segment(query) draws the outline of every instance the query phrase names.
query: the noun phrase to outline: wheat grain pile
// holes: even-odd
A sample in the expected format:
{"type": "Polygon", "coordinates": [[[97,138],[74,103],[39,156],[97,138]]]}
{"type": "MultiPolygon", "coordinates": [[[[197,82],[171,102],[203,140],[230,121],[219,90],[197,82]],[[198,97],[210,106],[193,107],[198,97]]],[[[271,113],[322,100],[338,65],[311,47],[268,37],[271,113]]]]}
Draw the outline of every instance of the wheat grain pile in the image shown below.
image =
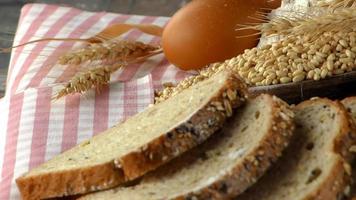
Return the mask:
{"type": "Polygon", "coordinates": [[[299,82],[305,80],[318,80],[352,71],[356,69],[356,9],[352,7],[349,8],[329,9],[319,16],[303,16],[290,18],[278,17],[267,23],[247,27],[256,29],[267,35],[283,35],[284,39],[273,44],[247,50],[242,54],[221,63],[215,63],[199,71],[197,75],[186,79],[175,86],[169,86],[156,94],[156,104],[209,77],[213,74],[224,69],[230,69],[240,76],[251,86],[263,86],[277,84],[284,84],[294,82],[299,82]]]}

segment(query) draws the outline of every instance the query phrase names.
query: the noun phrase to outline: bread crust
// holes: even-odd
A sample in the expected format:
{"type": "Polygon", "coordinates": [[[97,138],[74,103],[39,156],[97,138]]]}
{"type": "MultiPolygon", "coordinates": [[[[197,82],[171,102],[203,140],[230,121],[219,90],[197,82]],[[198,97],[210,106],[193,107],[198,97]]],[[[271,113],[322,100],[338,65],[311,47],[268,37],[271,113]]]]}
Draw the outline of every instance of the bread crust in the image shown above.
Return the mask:
{"type": "Polygon", "coordinates": [[[272,108],[273,117],[271,121],[272,123],[267,134],[264,137],[263,142],[258,146],[248,155],[247,155],[242,164],[234,167],[231,171],[209,186],[196,191],[173,198],[175,200],[198,199],[209,199],[213,200],[224,199],[230,199],[242,193],[259,179],[272,165],[281,155],[283,150],[287,147],[295,129],[293,121],[294,113],[292,112],[287,104],[276,97],[263,94],[264,96],[268,97],[272,108]]]}
{"type": "Polygon", "coordinates": [[[356,96],[350,96],[352,97],[348,97],[342,100],[341,102],[345,105],[352,102],[356,102],[356,96]]]}
{"type": "Polygon", "coordinates": [[[136,152],[132,152],[122,157],[115,159],[110,162],[100,164],[95,166],[79,168],[65,171],[60,171],[28,177],[24,175],[16,179],[16,182],[20,191],[22,199],[29,200],[33,200],[71,195],[80,194],[111,188],[128,181],[136,178],[156,168],[206,140],[211,135],[222,126],[226,118],[231,115],[231,108],[235,108],[243,104],[247,95],[247,86],[237,76],[229,72],[229,77],[226,81],[226,83],[214,97],[210,99],[209,103],[197,112],[192,115],[187,121],[182,122],[179,126],[157,138],[153,140],[136,152]],[[228,92],[236,92],[236,98],[229,98],[228,92]]]}

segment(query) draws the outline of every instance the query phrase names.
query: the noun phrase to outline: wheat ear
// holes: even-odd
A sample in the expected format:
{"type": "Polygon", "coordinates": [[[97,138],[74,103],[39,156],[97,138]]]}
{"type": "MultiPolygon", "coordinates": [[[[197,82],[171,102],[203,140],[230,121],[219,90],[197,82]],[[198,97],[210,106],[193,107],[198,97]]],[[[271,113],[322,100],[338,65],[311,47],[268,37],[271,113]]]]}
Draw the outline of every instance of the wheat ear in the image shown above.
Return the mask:
{"type": "Polygon", "coordinates": [[[356,7],[356,0],[335,0],[329,1],[323,0],[325,1],[319,1],[317,4],[317,6],[321,7],[325,7],[333,9],[343,8],[350,7],[356,7]]]}
{"type": "Polygon", "coordinates": [[[312,36],[317,36],[326,32],[337,32],[341,31],[348,32],[356,30],[356,8],[343,8],[332,11],[330,10],[324,13],[319,16],[315,16],[309,15],[303,16],[297,15],[289,18],[282,16],[278,16],[272,19],[267,23],[260,24],[254,25],[247,25],[244,27],[237,30],[248,29],[255,29],[260,31],[268,36],[271,35],[286,35],[284,36],[293,35],[303,35],[307,33],[312,36]]]}
{"type": "Polygon", "coordinates": [[[115,62],[121,62],[148,54],[150,52],[158,50],[160,48],[157,46],[155,46],[136,41],[119,40],[119,41],[115,40],[111,40],[103,43],[99,43],[89,44],[89,46],[66,54],[60,57],[59,58],[58,62],[63,65],[70,64],[78,65],[82,63],[87,61],[102,60],[109,60],[115,62]]]}
{"type": "Polygon", "coordinates": [[[100,91],[103,86],[108,84],[110,81],[111,74],[121,68],[133,63],[138,63],[144,61],[153,56],[162,53],[162,49],[158,49],[157,51],[151,52],[145,55],[133,59],[111,65],[102,65],[77,74],[62,88],[59,92],[52,98],[56,100],[61,98],[70,94],[79,93],[84,93],[90,89],[95,88],[100,91]]]}
{"type": "Polygon", "coordinates": [[[110,77],[112,73],[125,66],[125,64],[114,64],[116,65],[106,66],[100,66],[93,69],[91,69],[85,72],[79,73],[72,78],[65,86],[64,88],[57,93],[53,99],[59,99],[69,94],[78,93],[83,93],[94,87],[98,90],[99,90],[105,85],[107,85],[110,80],[110,77]]]}

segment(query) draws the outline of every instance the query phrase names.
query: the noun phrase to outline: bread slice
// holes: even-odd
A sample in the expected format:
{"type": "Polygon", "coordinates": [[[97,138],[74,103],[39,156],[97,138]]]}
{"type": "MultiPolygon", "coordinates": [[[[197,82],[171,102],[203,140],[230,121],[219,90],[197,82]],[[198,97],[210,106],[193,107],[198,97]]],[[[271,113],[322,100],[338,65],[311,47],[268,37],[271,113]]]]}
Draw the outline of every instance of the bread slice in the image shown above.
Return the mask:
{"type": "Polygon", "coordinates": [[[356,118],[356,96],[353,97],[350,97],[346,98],[343,100],[342,101],[343,104],[351,115],[355,122],[356,118]]]}
{"type": "Polygon", "coordinates": [[[139,200],[178,199],[207,199],[211,200],[216,199],[225,199],[233,197],[241,193],[255,182],[271,165],[281,154],[281,151],[286,147],[293,132],[293,113],[289,108],[289,106],[277,98],[269,95],[262,95],[250,101],[244,107],[238,110],[236,115],[227,122],[220,134],[215,134],[205,143],[188,152],[144,177],[141,183],[130,187],[121,187],[103,192],[99,192],[87,195],[79,199],[84,200],[121,199],[139,200]]]}
{"type": "MultiPolygon", "coordinates": [[[[349,113],[352,117],[355,123],[356,121],[356,97],[349,97],[343,100],[342,101],[343,105],[345,106],[349,113]]],[[[356,165],[355,160],[353,164],[352,175],[353,183],[350,190],[350,197],[354,200],[356,200],[356,165]]],[[[356,144],[354,144],[350,149],[350,150],[352,153],[356,153],[356,144]]]]}
{"type": "Polygon", "coordinates": [[[347,161],[350,157],[350,153],[348,150],[354,140],[354,127],[346,110],[341,103],[325,99],[316,98],[302,103],[295,107],[295,115],[296,130],[290,145],[286,150],[281,158],[268,172],[259,182],[242,195],[236,198],[238,200],[314,200],[336,200],[343,196],[343,194],[349,183],[350,177],[350,166],[347,161]]]}
{"type": "Polygon", "coordinates": [[[233,109],[243,103],[247,94],[245,84],[237,77],[228,71],[224,71],[202,82],[159,104],[150,107],[142,112],[89,140],[80,144],[72,149],[57,156],[20,177],[16,181],[23,199],[38,199],[78,194],[101,190],[113,187],[127,181],[132,180],[156,168],[206,140],[211,135],[221,127],[227,117],[232,115],[233,109]]]}

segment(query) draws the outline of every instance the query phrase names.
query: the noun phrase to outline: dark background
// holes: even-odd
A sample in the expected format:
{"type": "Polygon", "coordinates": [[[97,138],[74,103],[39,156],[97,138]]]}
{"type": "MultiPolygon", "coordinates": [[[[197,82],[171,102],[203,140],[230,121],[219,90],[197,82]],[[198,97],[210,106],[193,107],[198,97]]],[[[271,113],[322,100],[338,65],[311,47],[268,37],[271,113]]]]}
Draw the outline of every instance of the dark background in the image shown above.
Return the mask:
{"type": "MultiPolygon", "coordinates": [[[[12,39],[16,30],[18,18],[20,14],[20,10],[23,5],[27,3],[43,3],[65,5],[70,5],[84,10],[93,11],[104,11],[131,14],[163,16],[170,16],[174,14],[176,10],[185,4],[189,0],[0,0],[0,47],[8,47],[12,45],[12,39]]],[[[8,54],[0,54],[0,97],[3,93],[4,87],[4,79],[5,81],[10,55],[8,54]]]]}

